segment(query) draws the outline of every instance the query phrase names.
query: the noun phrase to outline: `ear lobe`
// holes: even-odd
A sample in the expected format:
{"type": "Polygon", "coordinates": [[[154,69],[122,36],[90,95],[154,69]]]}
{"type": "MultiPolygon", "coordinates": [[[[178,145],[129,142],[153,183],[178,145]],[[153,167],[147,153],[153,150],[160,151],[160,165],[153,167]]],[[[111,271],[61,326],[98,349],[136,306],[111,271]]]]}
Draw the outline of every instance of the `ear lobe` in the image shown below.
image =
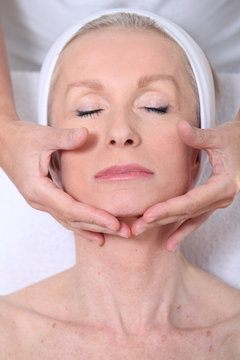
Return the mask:
{"type": "Polygon", "coordinates": [[[60,155],[59,151],[57,151],[52,154],[49,166],[49,172],[54,183],[60,188],[62,188],[61,175],[61,168],[60,155]]]}

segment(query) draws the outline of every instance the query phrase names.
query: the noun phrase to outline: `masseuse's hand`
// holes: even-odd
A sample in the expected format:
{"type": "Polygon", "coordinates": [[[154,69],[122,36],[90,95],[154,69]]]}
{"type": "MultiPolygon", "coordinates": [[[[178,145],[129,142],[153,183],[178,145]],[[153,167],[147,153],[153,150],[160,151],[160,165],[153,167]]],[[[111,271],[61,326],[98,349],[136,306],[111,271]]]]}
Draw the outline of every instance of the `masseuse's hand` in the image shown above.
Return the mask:
{"type": "Polygon", "coordinates": [[[132,226],[132,232],[136,235],[144,231],[150,227],[176,222],[181,224],[178,228],[169,238],[167,242],[167,249],[171,251],[187,236],[197,229],[211,214],[216,209],[226,207],[231,204],[237,195],[240,189],[240,109],[234,121],[225,123],[215,128],[204,130],[192,127],[187,122],[181,121],[178,125],[178,131],[181,138],[186,144],[194,148],[205,150],[208,154],[212,167],[212,173],[207,182],[200,186],[191,190],[186,194],[155,205],[146,210],[142,217],[137,220],[132,226]]]}
{"type": "Polygon", "coordinates": [[[48,175],[48,168],[52,152],[60,149],[67,150],[72,150],[81,147],[85,142],[88,136],[88,132],[86,128],[78,129],[57,129],[17,120],[4,121],[4,128],[0,129],[4,132],[4,144],[1,144],[0,159],[1,166],[10,178],[15,184],[25,199],[32,207],[49,213],[68,229],[77,231],[84,232],[85,237],[98,243],[104,242],[104,238],[102,233],[118,233],[122,236],[130,236],[130,230],[126,224],[120,223],[117,218],[103,210],[97,209],[85,204],[76,201],[54,184],[48,175]]]}

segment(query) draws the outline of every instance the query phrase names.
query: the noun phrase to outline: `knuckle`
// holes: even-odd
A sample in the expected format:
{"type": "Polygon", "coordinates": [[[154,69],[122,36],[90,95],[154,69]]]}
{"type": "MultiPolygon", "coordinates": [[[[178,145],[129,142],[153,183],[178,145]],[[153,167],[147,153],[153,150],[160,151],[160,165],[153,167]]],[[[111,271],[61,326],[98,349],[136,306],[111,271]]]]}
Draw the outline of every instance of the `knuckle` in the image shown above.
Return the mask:
{"type": "Polygon", "coordinates": [[[62,215],[69,226],[76,228],[81,228],[83,225],[83,223],[91,225],[96,225],[96,223],[95,219],[87,214],[87,209],[85,212],[84,209],[84,205],[80,206],[80,209],[79,206],[77,211],[76,208],[76,202],[73,198],[73,200],[69,199],[69,205],[65,207],[61,215],[62,215]]]}
{"type": "Polygon", "coordinates": [[[71,219],[67,219],[66,222],[67,226],[68,226],[72,229],[79,229],[80,227],[80,223],[76,221],[72,221],[71,219]]]}
{"type": "Polygon", "coordinates": [[[26,184],[28,183],[24,184],[23,184],[21,189],[21,193],[24,197],[28,204],[32,206],[36,204],[36,200],[38,197],[36,194],[35,187],[30,184],[26,184]]]}
{"type": "Polygon", "coordinates": [[[62,216],[65,220],[66,224],[68,224],[68,226],[72,226],[73,224],[77,222],[78,221],[74,221],[72,212],[68,207],[64,209],[62,213],[62,216]]]}
{"type": "Polygon", "coordinates": [[[221,132],[220,132],[215,129],[209,129],[207,130],[208,132],[208,141],[210,138],[210,140],[213,145],[218,147],[222,145],[225,139],[222,135],[221,132]]]}
{"type": "Polygon", "coordinates": [[[231,204],[233,202],[237,195],[239,191],[239,187],[237,181],[236,181],[233,180],[228,183],[224,192],[226,197],[226,200],[230,202],[228,203],[231,204]]]}
{"type": "Polygon", "coordinates": [[[91,225],[96,225],[96,221],[92,218],[87,217],[89,218],[85,220],[87,221],[84,221],[91,225]]]}
{"type": "Polygon", "coordinates": [[[72,232],[72,229],[70,225],[63,219],[60,220],[58,217],[55,217],[55,218],[62,226],[68,230],[71,230],[72,232]]]}
{"type": "Polygon", "coordinates": [[[201,142],[205,143],[208,139],[210,134],[210,131],[201,131],[199,134],[199,138],[201,142]]]}
{"type": "Polygon", "coordinates": [[[199,201],[196,197],[196,199],[192,199],[194,198],[189,194],[186,194],[186,195],[188,199],[188,203],[185,209],[185,216],[188,218],[192,216],[199,208],[200,206],[199,201]]]}
{"type": "Polygon", "coordinates": [[[215,133],[210,129],[204,130],[200,129],[200,130],[198,129],[197,135],[199,142],[205,145],[208,144],[209,140],[209,138],[211,138],[211,142],[215,136],[215,133]]]}
{"type": "Polygon", "coordinates": [[[232,200],[229,199],[225,199],[220,206],[220,208],[226,208],[232,204],[232,200]]]}
{"type": "MultiPolygon", "coordinates": [[[[171,207],[170,206],[168,207],[166,207],[163,212],[162,217],[165,218],[172,216],[171,215],[171,207]]],[[[169,205],[168,202],[166,203],[169,205]]],[[[153,216],[156,217],[156,215],[153,216]]]]}

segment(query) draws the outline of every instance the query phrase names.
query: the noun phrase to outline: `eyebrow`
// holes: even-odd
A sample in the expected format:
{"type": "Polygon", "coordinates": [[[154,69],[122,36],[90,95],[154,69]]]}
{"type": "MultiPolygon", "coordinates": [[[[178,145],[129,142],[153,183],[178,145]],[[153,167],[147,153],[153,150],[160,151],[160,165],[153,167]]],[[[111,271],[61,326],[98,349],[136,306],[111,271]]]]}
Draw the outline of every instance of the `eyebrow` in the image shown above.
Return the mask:
{"type": "MultiPolygon", "coordinates": [[[[147,86],[151,83],[160,80],[166,80],[170,81],[174,84],[177,89],[180,89],[176,80],[172,75],[164,74],[153,74],[151,75],[145,75],[139,78],[137,84],[137,88],[143,88],[147,86]]],[[[85,87],[90,88],[97,91],[101,91],[104,90],[104,87],[99,80],[95,79],[89,79],[87,80],[82,80],[73,82],[69,84],[68,85],[66,91],[67,93],[71,88],[78,87],[85,87]]]]}

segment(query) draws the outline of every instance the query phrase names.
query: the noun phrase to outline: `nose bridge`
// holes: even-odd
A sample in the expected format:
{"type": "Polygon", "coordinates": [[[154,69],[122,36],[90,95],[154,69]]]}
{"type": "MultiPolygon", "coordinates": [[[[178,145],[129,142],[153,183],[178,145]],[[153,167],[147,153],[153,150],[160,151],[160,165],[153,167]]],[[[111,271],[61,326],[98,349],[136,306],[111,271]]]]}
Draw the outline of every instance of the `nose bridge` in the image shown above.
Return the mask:
{"type": "Polygon", "coordinates": [[[106,135],[107,134],[106,142],[108,146],[113,146],[117,147],[118,146],[122,147],[131,145],[132,146],[137,146],[140,142],[140,137],[139,130],[137,125],[136,116],[130,109],[117,109],[112,112],[109,116],[106,135]]]}

